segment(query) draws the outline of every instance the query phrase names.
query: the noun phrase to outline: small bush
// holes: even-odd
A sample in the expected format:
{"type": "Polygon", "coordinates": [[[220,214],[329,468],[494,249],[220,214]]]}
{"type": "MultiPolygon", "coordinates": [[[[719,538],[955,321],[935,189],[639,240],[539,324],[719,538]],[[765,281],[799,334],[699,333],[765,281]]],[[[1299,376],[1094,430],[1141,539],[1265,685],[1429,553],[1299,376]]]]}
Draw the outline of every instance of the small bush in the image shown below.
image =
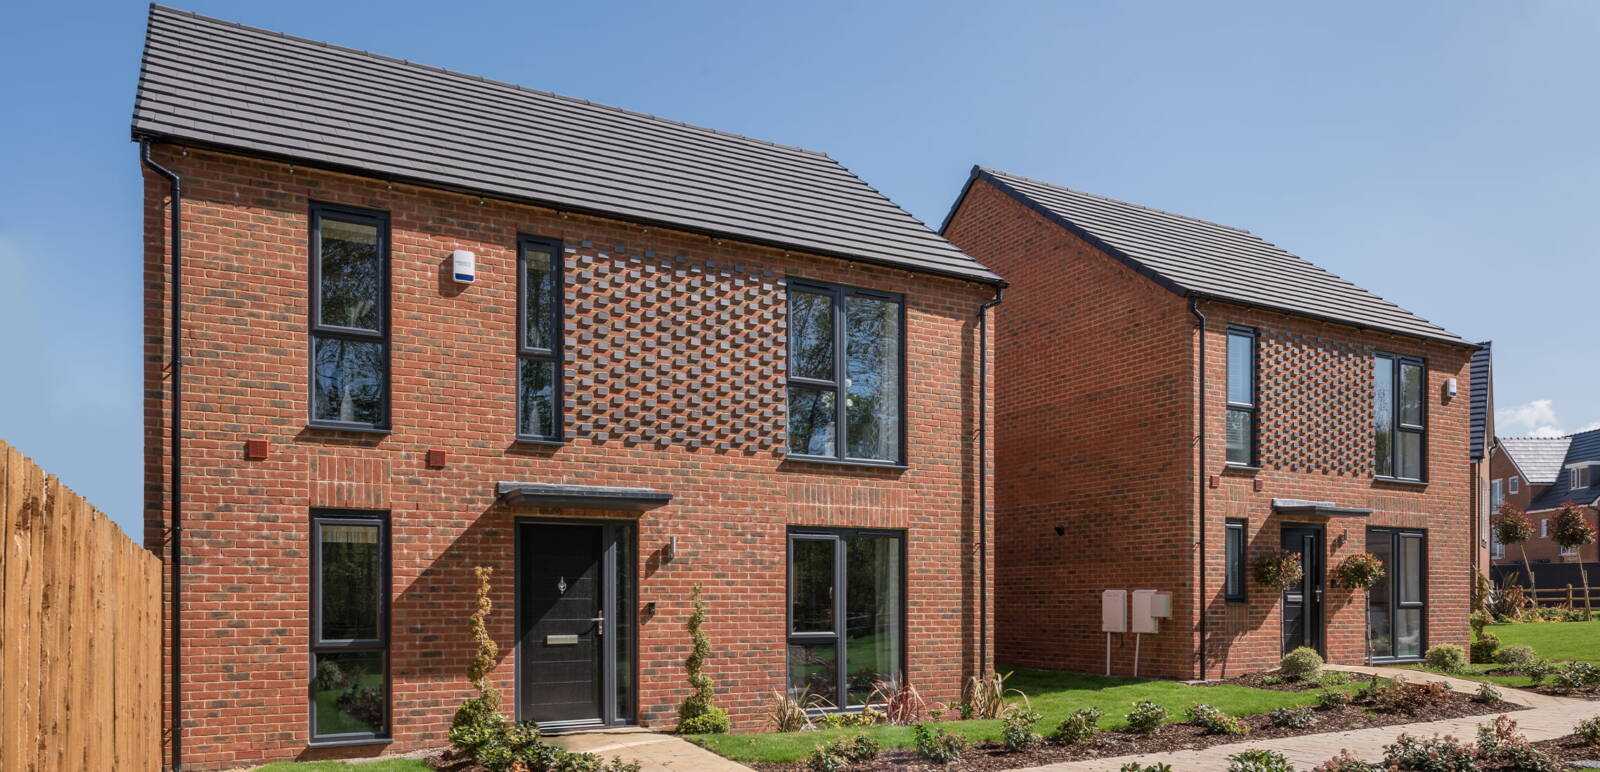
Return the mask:
{"type": "Polygon", "coordinates": [[[1043,737],[1032,730],[1043,717],[1040,713],[1030,710],[1015,710],[1005,717],[1002,734],[1003,744],[1007,752],[1022,752],[1030,750],[1042,743],[1043,737]]]}
{"type": "Polygon", "coordinates": [[[1538,660],[1522,668],[1522,672],[1529,677],[1532,685],[1540,685],[1556,670],[1556,666],[1544,660],[1538,660]]]}
{"type": "Polygon", "coordinates": [[[806,769],[810,772],[842,772],[850,766],[849,761],[831,752],[829,748],[819,745],[807,756],[805,763],[806,769]]]}
{"type": "Polygon", "coordinates": [[[732,726],[726,711],[714,705],[714,686],[711,678],[704,673],[704,668],[712,653],[712,643],[704,628],[708,617],[707,606],[702,597],[702,587],[697,583],[691,590],[692,611],[685,625],[691,640],[691,651],[684,664],[691,692],[679,707],[677,732],[681,734],[698,734],[727,733],[732,726]]]}
{"type": "Polygon", "coordinates": [[[731,720],[724,709],[714,706],[707,706],[704,712],[680,721],[676,729],[678,734],[724,734],[729,732],[731,728],[731,720]]]}
{"type": "Polygon", "coordinates": [[[1583,720],[1574,727],[1574,733],[1581,738],[1593,745],[1600,746],[1600,717],[1583,720]]]}
{"type": "Polygon", "coordinates": [[[873,760],[881,753],[881,745],[877,740],[866,734],[858,734],[851,737],[836,739],[829,747],[832,752],[853,763],[862,763],[873,760]]]}
{"type": "Polygon", "coordinates": [[[1329,710],[1340,708],[1348,705],[1352,702],[1352,698],[1349,693],[1339,690],[1330,690],[1322,692],[1317,695],[1317,703],[1318,707],[1329,710]]]}
{"type": "Polygon", "coordinates": [[[1495,718],[1492,724],[1478,726],[1477,753],[1481,762],[1488,768],[1514,770],[1521,772],[1561,772],[1562,766],[1547,754],[1533,747],[1524,736],[1516,732],[1517,722],[1504,715],[1495,718]]]}
{"type": "Polygon", "coordinates": [[[1229,763],[1228,772],[1294,772],[1294,769],[1285,756],[1275,751],[1259,749],[1249,749],[1228,756],[1229,763]]]}
{"type": "Polygon", "coordinates": [[[1487,664],[1494,663],[1496,654],[1500,646],[1500,639],[1492,633],[1484,632],[1470,644],[1470,659],[1473,664],[1487,664]]]}
{"type": "Polygon", "coordinates": [[[1552,685],[1559,689],[1570,691],[1586,691],[1600,688],[1600,666],[1585,662],[1570,662],[1557,667],[1552,674],[1552,685]]]}
{"type": "Polygon", "coordinates": [[[1501,692],[1490,683],[1482,683],[1473,698],[1475,701],[1483,703],[1491,703],[1500,701],[1503,696],[1501,692]]]}
{"type": "Polygon", "coordinates": [[[1133,709],[1126,716],[1129,730],[1135,732],[1143,734],[1155,734],[1168,716],[1168,711],[1163,707],[1151,701],[1141,701],[1134,703],[1133,709]]]}
{"type": "Polygon", "coordinates": [[[1279,707],[1269,712],[1268,719],[1272,726],[1283,728],[1307,728],[1316,724],[1320,721],[1310,708],[1285,708],[1279,707]]]}
{"type": "Polygon", "coordinates": [[[1064,744],[1074,744],[1089,740],[1098,732],[1099,722],[1103,715],[1098,708],[1088,708],[1075,711],[1067,716],[1058,724],[1054,739],[1064,744]]]}
{"type": "Polygon", "coordinates": [[[1120,768],[1120,772],[1174,772],[1173,768],[1168,764],[1161,762],[1146,765],[1135,762],[1127,762],[1120,768]]]}
{"type": "Polygon", "coordinates": [[[1227,714],[1211,705],[1202,703],[1190,707],[1187,712],[1187,717],[1190,722],[1206,730],[1207,734],[1216,734],[1229,735],[1246,733],[1249,729],[1237,718],[1227,714]]]}
{"type": "Polygon", "coordinates": [[[1383,768],[1365,761],[1346,750],[1341,750],[1339,755],[1315,767],[1313,772],[1383,772],[1383,768]]]}
{"type": "Polygon", "coordinates": [[[809,696],[809,688],[801,691],[798,696],[792,695],[786,691],[774,690],[768,709],[767,722],[778,732],[794,732],[803,730],[811,726],[811,720],[807,711],[809,696]]]}
{"type": "Polygon", "coordinates": [[[1453,737],[1447,736],[1424,739],[1403,734],[1392,744],[1385,746],[1384,765],[1407,772],[1476,772],[1478,768],[1476,750],[1459,742],[1453,737]]]}
{"type": "Polygon", "coordinates": [[[1280,662],[1280,669],[1283,675],[1292,679],[1311,679],[1317,677],[1324,664],[1323,658],[1313,649],[1306,647],[1299,647],[1284,655],[1280,662]]]}
{"type": "Polygon", "coordinates": [[[1496,653],[1495,660],[1498,664],[1513,670],[1522,670],[1535,663],[1537,659],[1534,649],[1526,645],[1515,645],[1502,648],[1496,653]]]}
{"type": "Polygon", "coordinates": [[[1458,673],[1465,669],[1467,662],[1466,654],[1457,644],[1443,643],[1429,648],[1424,654],[1424,658],[1429,667],[1445,673],[1458,673]]]}
{"type": "Polygon", "coordinates": [[[1328,671],[1321,674],[1319,681],[1323,687],[1340,686],[1348,684],[1351,679],[1347,673],[1336,671],[1328,671]]]}
{"type": "Polygon", "coordinates": [[[914,727],[915,745],[920,756],[936,764],[945,765],[959,762],[968,742],[964,736],[950,733],[941,728],[931,726],[927,724],[919,724],[914,727]]]}
{"type": "Polygon", "coordinates": [[[1414,715],[1426,709],[1447,706],[1450,701],[1450,691],[1443,683],[1429,682],[1409,682],[1397,676],[1385,684],[1380,685],[1373,693],[1371,698],[1375,708],[1381,711],[1395,713],[1414,715]]]}

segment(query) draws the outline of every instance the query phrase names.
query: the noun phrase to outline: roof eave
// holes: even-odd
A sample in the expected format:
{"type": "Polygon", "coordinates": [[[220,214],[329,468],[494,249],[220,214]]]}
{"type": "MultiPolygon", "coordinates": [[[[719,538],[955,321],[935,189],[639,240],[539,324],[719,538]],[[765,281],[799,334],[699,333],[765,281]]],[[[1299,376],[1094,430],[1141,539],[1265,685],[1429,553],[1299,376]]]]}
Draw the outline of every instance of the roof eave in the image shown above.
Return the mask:
{"type": "Polygon", "coordinates": [[[1010,286],[1004,279],[989,271],[987,275],[906,266],[879,259],[807,245],[795,244],[696,227],[683,224],[529,197],[517,196],[465,186],[456,186],[411,176],[382,173],[360,167],[333,163],[289,154],[272,153],[189,138],[172,133],[140,129],[136,123],[131,132],[133,142],[148,139],[245,157],[294,164],[326,171],[388,181],[519,204],[537,206],[561,212],[604,218],[802,253],[984,285],[1002,287],[1010,286]]]}

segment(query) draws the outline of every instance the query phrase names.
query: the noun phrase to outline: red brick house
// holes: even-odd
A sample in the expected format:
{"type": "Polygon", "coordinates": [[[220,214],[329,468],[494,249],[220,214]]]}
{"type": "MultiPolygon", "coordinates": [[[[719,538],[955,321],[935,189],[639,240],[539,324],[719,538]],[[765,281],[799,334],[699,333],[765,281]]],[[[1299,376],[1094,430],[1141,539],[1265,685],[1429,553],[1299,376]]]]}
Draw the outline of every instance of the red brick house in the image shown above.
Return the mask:
{"type": "MultiPolygon", "coordinates": [[[[1559,437],[1506,437],[1497,439],[1498,452],[1492,456],[1490,465],[1491,495],[1494,505],[1509,504],[1525,512],[1533,525],[1533,537],[1519,546],[1495,545],[1493,555],[1495,564],[1522,566],[1525,553],[1537,576],[1538,565],[1545,563],[1593,563],[1600,560],[1600,544],[1589,544],[1573,550],[1564,550],[1550,537],[1554,519],[1569,500],[1581,506],[1591,525],[1596,526],[1600,503],[1600,429],[1559,437]]],[[[1540,577],[1539,587],[1560,587],[1540,577]]]]}
{"type": "Polygon", "coordinates": [[[1101,631],[1100,594],[1108,588],[1172,592],[1172,614],[1152,636],[1115,635],[1110,643],[1112,672],[1131,673],[1135,651],[1141,651],[1140,673],[1182,678],[1225,676],[1274,666],[1285,651],[1305,644],[1334,662],[1359,663],[1370,632],[1378,660],[1412,660],[1436,642],[1466,643],[1474,517],[1469,451],[1469,360],[1478,347],[1242,230],[977,167],[942,229],[944,236],[1013,283],[996,315],[996,657],[1015,665],[1098,671],[1107,666],[1107,636],[1101,631]],[[1367,550],[1380,556],[1391,576],[1372,596],[1332,587],[1329,574],[1345,557],[1367,550]],[[1297,553],[1307,579],[1283,593],[1260,586],[1252,577],[1253,560],[1281,549],[1297,553]]]}
{"type": "Polygon", "coordinates": [[[738,728],[755,729],[772,692],[802,685],[844,707],[861,704],[877,679],[908,678],[930,700],[956,700],[964,678],[987,669],[989,642],[982,322],[1001,280],[824,155],[154,6],[132,127],[145,155],[147,540],[168,562],[168,672],[174,761],[199,770],[285,759],[379,754],[442,745],[453,709],[473,691],[463,672],[474,647],[466,628],[477,565],[495,569],[491,632],[502,652],[493,676],[515,716],[554,729],[632,724],[670,728],[683,695],[690,587],[704,585],[715,652],[708,671],[738,728]]]}

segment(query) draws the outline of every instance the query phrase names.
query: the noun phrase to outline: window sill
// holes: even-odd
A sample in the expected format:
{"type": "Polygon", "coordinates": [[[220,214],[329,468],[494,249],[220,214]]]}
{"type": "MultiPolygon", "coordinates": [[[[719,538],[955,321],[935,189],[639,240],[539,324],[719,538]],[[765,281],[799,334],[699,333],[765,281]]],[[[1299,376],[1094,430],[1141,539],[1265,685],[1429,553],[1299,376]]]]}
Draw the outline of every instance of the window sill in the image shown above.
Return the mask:
{"type": "Polygon", "coordinates": [[[1374,481],[1377,483],[1405,486],[1419,488],[1426,488],[1431,484],[1427,481],[1419,480],[1413,480],[1380,476],[1375,476],[1374,481]]]}
{"type": "Polygon", "coordinates": [[[564,446],[569,443],[563,439],[554,439],[518,436],[514,440],[514,444],[519,445],[535,446],[558,447],[564,446]]]}
{"type": "Polygon", "coordinates": [[[381,436],[387,436],[393,433],[392,429],[359,424],[348,424],[333,422],[311,421],[306,424],[306,429],[319,432],[341,432],[381,436]]]}
{"type": "Polygon", "coordinates": [[[307,743],[307,747],[314,749],[388,745],[394,742],[393,738],[383,737],[385,738],[361,738],[343,739],[313,740],[307,743]]]}
{"type": "Polygon", "coordinates": [[[1248,606],[1249,604],[1247,599],[1225,599],[1225,605],[1230,606],[1241,607],[1248,606]]]}
{"type": "Polygon", "coordinates": [[[824,466],[832,466],[894,470],[905,470],[910,469],[907,465],[889,462],[878,462],[858,460],[852,460],[791,454],[785,457],[784,461],[788,463],[807,464],[812,464],[824,466]]]}
{"type": "Polygon", "coordinates": [[[1254,465],[1231,463],[1226,463],[1223,470],[1248,474],[1253,474],[1261,471],[1262,467],[1254,465]]]}

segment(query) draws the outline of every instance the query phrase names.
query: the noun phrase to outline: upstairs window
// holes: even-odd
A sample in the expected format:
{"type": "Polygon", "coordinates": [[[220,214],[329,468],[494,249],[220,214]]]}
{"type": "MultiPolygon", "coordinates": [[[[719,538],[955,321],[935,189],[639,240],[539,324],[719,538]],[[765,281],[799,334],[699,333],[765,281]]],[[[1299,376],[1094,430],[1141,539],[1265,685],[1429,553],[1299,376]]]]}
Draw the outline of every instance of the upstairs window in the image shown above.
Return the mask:
{"type": "Polygon", "coordinates": [[[559,242],[531,237],[519,238],[518,261],[519,268],[517,436],[519,440],[535,442],[560,442],[563,435],[562,415],[561,358],[563,337],[562,253],[559,242]]]}
{"type": "Polygon", "coordinates": [[[1246,603],[1246,576],[1245,567],[1247,524],[1244,520],[1231,519],[1226,521],[1225,562],[1225,601],[1231,603],[1246,603]]]}
{"type": "Polygon", "coordinates": [[[310,424],[337,429],[387,429],[389,422],[389,325],[388,292],[389,276],[388,217],[385,213],[314,203],[310,213],[311,258],[310,351],[311,355],[310,424]]]}
{"type": "Polygon", "coordinates": [[[792,280],[789,287],[788,350],[788,450],[792,457],[898,466],[904,461],[903,387],[904,359],[904,320],[902,296],[868,290],[792,280]]]}
{"type": "Polygon", "coordinates": [[[1257,406],[1256,402],[1257,360],[1257,336],[1255,330],[1247,328],[1228,327],[1227,368],[1226,461],[1230,465],[1256,466],[1257,406]]]}
{"type": "Polygon", "coordinates": [[[1572,489],[1583,489],[1591,487],[1593,480],[1593,466],[1575,466],[1570,469],[1572,489]]]}
{"type": "Polygon", "coordinates": [[[1493,506],[1496,510],[1505,503],[1505,499],[1504,480],[1497,479],[1492,481],[1491,486],[1493,506]]]}
{"type": "Polygon", "coordinates": [[[1513,495],[1518,494],[1520,490],[1520,476],[1512,476],[1508,478],[1508,492],[1513,495]]]}
{"type": "Polygon", "coordinates": [[[1418,481],[1424,480],[1425,425],[1426,417],[1424,396],[1425,370],[1421,359],[1381,353],[1375,357],[1375,472],[1378,477],[1418,481]]]}

